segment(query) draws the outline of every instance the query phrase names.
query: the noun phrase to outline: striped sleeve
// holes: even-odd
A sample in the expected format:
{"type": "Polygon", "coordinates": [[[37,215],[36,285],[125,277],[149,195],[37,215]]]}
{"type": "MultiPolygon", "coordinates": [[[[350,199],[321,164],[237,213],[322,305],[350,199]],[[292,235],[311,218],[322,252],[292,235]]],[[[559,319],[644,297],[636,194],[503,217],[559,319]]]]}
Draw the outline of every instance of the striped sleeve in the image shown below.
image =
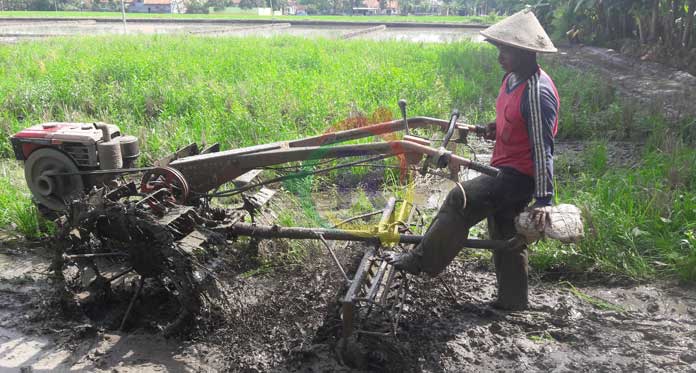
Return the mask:
{"type": "Polygon", "coordinates": [[[522,99],[521,106],[522,115],[526,120],[534,167],[535,191],[534,195],[537,205],[550,205],[553,194],[553,153],[554,149],[553,130],[558,112],[558,101],[555,95],[550,81],[538,72],[529,78],[526,91],[522,99]]]}

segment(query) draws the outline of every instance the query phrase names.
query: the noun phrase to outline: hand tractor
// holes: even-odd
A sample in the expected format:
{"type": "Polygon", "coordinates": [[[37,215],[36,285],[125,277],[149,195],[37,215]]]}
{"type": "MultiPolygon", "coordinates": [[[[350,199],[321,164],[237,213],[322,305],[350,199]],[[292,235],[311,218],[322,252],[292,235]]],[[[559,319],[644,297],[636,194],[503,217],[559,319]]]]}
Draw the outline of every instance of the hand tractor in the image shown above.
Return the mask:
{"type": "MultiPolygon", "coordinates": [[[[221,151],[218,144],[201,149],[193,143],[147,167],[135,167],[140,151],[137,138],[122,134],[116,125],[101,123],[45,123],[25,129],[11,138],[16,158],[24,161],[26,181],[35,201],[42,209],[59,215],[56,245],[60,251],[52,268],[64,279],[70,298],[85,310],[108,301],[113,294],[115,284],[128,278],[136,285],[129,304],[121,310],[114,328],[125,328],[134,303],[148,279],[171,292],[179,302],[178,315],[164,332],[176,330],[201,310],[203,304],[211,299],[205,267],[205,248],[240,236],[320,240],[333,259],[346,284],[346,293],[340,300],[344,340],[358,333],[391,334],[395,332],[406,291],[407,276],[391,267],[381,256],[381,250],[417,244],[423,237],[413,233],[414,204],[410,201],[391,198],[384,209],[372,215],[382,215],[377,225],[361,229],[344,229],[349,219],[332,228],[290,227],[256,224],[253,214],[274,195],[274,191],[265,186],[285,180],[356,166],[364,166],[389,157],[397,157],[402,171],[430,172],[431,168],[443,169],[447,175],[457,182],[460,170],[467,168],[495,177],[498,169],[457,156],[451,150],[453,144],[465,142],[469,133],[481,133],[485,129],[458,122],[459,114],[454,110],[449,120],[406,116],[406,102],[401,100],[402,119],[344,129],[312,137],[221,151]],[[329,241],[364,242],[365,252],[355,272],[344,269],[329,241]],[[316,167],[262,181],[253,180],[260,171],[275,166],[313,161],[316,167]],[[210,199],[235,195],[242,197],[242,207],[233,209],[212,206],[210,199]],[[434,148],[431,140],[413,135],[414,130],[425,128],[445,133],[434,148]],[[383,141],[384,135],[403,132],[399,140],[383,141]],[[369,327],[372,317],[382,320],[382,327],[369,327]],[[344,143],[363,138],[374,138],[374,142],[344,143]]],[[[506,251],[519,244],[519,240],[499,241],[469,239],[466,247],[506,251]]]]}

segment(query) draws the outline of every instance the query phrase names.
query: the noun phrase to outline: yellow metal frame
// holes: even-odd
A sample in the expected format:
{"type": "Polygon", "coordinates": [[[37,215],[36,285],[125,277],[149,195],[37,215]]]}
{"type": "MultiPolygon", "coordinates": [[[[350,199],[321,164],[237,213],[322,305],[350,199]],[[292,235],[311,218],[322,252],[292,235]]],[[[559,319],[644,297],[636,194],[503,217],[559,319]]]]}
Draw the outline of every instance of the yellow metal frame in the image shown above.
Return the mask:
{"type": "Polygon", "coordinates": [[[360,237],[371,237],[378,238],[383,247],[390,247],[399,242],[399,226],[409,227],[407,222],[414,207],[413,203],[408,200],[400,200],[398,210],[396,207],[396,201],[394,201],[395,207],[391,210],[389,215],[383,215],[378,224],[361,229],[346,229],[341,231],[360,237]]]}

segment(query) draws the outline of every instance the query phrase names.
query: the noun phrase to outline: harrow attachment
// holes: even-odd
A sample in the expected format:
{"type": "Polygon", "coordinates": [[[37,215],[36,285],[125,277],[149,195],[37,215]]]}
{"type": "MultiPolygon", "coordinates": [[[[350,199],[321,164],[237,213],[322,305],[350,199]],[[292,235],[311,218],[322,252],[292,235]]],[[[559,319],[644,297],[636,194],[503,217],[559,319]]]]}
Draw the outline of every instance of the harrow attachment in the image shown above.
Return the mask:
{"type": "MultiPolygon", "coordinates": [[[[364,255],[345,295],[341,300],[341,314],[343,323],[341,343],[347,343],[355,332],[367,334],[384,336],[396,334],[400,316],[403,310],[407,291],[407,278],[403,272],[398,271],[383,259],[381,253],[384,244],[392,247],[399,243],[384,242],[369,249],[364,255]]],[[[398,235],[410,229],[410,220],[415,210],[413,205],[407,201],[401,201],[401,208],[395,213],[396,199],[392,197],[383,211],[376,233],[380,236],[398,235]]]]}

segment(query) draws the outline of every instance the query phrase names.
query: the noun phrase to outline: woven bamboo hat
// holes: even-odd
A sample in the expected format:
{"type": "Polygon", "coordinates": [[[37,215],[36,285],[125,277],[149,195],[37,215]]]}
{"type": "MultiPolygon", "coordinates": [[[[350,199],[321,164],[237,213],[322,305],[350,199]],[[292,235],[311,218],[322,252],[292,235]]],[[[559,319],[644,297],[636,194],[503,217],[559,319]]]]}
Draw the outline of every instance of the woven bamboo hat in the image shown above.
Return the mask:
{"type": "Polygon", "coordinates": [[[480,32],[489,41],[522,49],[535,52],[550,53],[558,52],[556,48],[547,34],[535,16],[531,9],[525,9],[508,17],[480,32]]]}

